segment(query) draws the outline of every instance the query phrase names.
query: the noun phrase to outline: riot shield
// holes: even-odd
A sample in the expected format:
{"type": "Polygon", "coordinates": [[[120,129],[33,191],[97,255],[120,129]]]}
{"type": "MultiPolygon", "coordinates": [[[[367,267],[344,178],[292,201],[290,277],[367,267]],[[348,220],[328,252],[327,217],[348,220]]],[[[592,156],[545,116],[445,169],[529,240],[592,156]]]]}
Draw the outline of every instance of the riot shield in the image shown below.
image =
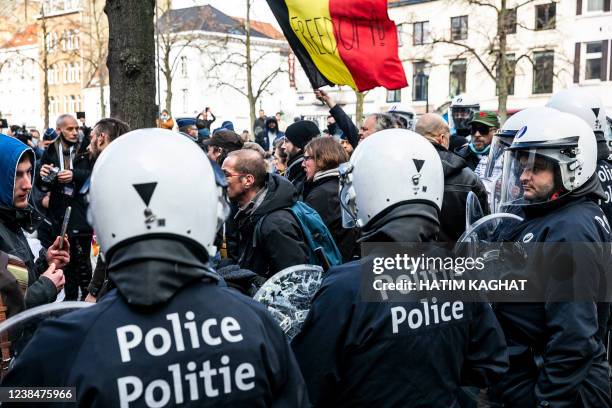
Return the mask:
{"type": "Polygon", "coordinates": [[[466,218],[465,220],[466,230],[470,229],[473,224],[484,216],[484,212],[480,203],[475,193],[471,191],[467,194],[466,203],[466,218]]]}
{"type": "Polygon", "coordinates": [[[280,271],[265,282],[255,295],[254,299],[264,304],[290,340],[300,331],[310,308],[312,298],[320,286],[323,278],[323,270],[320,266],[312,265],[296,265],[280,271]]]}
{"type": "Polygon", "coordinates": [[[40,324],[47,319],[55,319],[73,311],[94,305],[92,303],[72,301],[67,301],[47,304],[23,311],[8,319],[0,324],[0,348],[2,359],[1,363],[0,378],[3,378],[6,373],[10,368],[13,360],[18,356],[32,338],[40,324]]]}

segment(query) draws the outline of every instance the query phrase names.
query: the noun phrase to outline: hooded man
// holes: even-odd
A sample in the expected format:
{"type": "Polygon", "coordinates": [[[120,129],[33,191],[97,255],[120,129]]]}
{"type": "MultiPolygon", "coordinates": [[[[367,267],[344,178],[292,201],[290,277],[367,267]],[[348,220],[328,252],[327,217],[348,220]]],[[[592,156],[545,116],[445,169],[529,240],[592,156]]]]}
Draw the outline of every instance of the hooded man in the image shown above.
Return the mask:
{"type": "Polygon", "coordinates": [[[302,165],[304,158],[304,147],[314,138],[320,136],[320,131],[318,127],[314,122],[306,120],[301,120],[288,126],[285,135],[285,139],[281,147],[288,156],[287,168],[285,171],[285,175],[289,181],[293,184],[298,194],[298,198],[302,196],[306,175],[305,171],[302,165]]]}
{"type": "Polygon", "coordinates": [[[92,273],[90,256],[91,242],[93,231],[87,220],[87,202],[86,198],[87,186],[92,167],[86,145],[79,142],[79,126],[77,121],[73,116],[66,114],[60,116],[57,120],[57,132],[59,136],[55,142],[48,147],[41,161],[41,166],[37,180],[42,190],[50,192],[49,205],[49,217],[53,223],[52,230],[54,235],[60,235],[63,220],[68,206],[72,207],[67,231],[71,252],[71,262],[64,271],[66,275],[66,300],[77,300],[81,290],[81,300],[85,298],[92,273]]]}
{"type": "Polygon", "coordinates": [[[273,154],[274,150],[274,142],[279,138],[285,136],[283,132],[279,131],[277,119],[275,117],[271,117],[266,119],[265,124],[265,128],[261,132],[257,133],[255,138],[255,142],[259,144],[264,150],[267,153],[273,154]]]}
{"type": "Polygon", "coordinates": [[[55,301],[58,291],[64,286],[64,277],[62,269],[70,260],[68,239],[64,239],[65,249],[59,250],[60,240],[58,236],[52,246],[45,250],[41,250],[37,263],[21,228],[31,229],[31,215],[28,201],[32,186],[33,171],[35,162],[34,153],[30,148],[16,139],[0,134],[0,251],[18,258],[24,262],[28,271],[28,287],[25,298],[26,307],[32,307],[55,301]]]}
{"type": "MultiPolygon", "coordinates": [[[[458,397],[462,384],[486,387],[495,382],[507,367],[507,354],[502,332],[488,303],[467,303],[457,300],[452,304],[462,312],[439,319],[423,318],[422,307],[428,308],[425,298],[418,301],[366,300],[368,280],[373,271],[366,262],[354,261],[330,269],[324,276],[322,284],[313,299],[311,308],[300,332],[291,342],[307,384],[310,398],[314,406],[329,407],[458,407],[458,397]]],[[[340,166],[341,189],[340,198],[346,227],[354,223],[362,228],[362,242],[371,244],[368,260],[377,249],[371,243],[425,243],[435,241],[439,227],[438,215],[442,204],[443,182],[442,167],[438,155],[430,143],[412,131],[394,128],[375,133],[360,143],[349,161],[340,166]]]]}
{"type": "Polygon", "coordinates": [[[226,214],[222,179],[217,179],[206,155],[184,136],[162,129],[143,129],[126,134],[110,145],[97,160],[92,177],[91,195],[91,218],[107,260],[110,278],[117,286],[95,305],[46,322],[39,328],[3,380],[3,386],[23,386],[42,383],[47,387],[75,387],[76,405],[96,407],[162,406],[307,407],[308,403],[303,380],[282,330],[262,305],[230,288],[210,266],[210,254],[214,252],[214,237],[226,214]],[[193,174],[198,180],[188,178],[185,174],[193,174]]]}

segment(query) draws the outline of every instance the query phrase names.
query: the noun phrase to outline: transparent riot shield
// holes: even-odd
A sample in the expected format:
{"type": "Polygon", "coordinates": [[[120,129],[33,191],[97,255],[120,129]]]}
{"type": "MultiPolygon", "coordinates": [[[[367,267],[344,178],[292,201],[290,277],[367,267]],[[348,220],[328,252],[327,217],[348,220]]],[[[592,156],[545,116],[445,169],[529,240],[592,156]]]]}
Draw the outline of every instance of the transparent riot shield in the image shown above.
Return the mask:
{"type": "Polygon", "coordinates": [[[466,217],[465,221],[466,229],[467,231],[473,224],[484,216],[484,212],[480,203],[475,193],[471,191],[467,194],[466,203],[466,217]]]}
{"type": "Polygon", "coordinates": [[[290,340],[300,331],[310,308],[312,298],[320,286],[323,278],[323,270],[320,266],[312,265],[296,265],[280,271],[265,282],[253,298],[265,305],[290,340]]]}
{"type": "Polygon", "coordinates": [[[1,363],[0,378],[3,378],[10,368],[13,361],[21,352],[32,338],[40,324],[48,319],[55,319],[76,310],[92,306],[92,303],[71,301],[60,302],[47,304],[23,311],[0,323],[0,348],[2,359],[1,363]]]}
{"type": "MultiPolygon", "coordinates": [[[[492,243],[500,242],[500,246],[505,236],[509,235],[516,226],[524,220],[521,217],[510,213],[495,213],[483,217],[475,221],[471,225],[458,240],[454,250],[455,255],[465,257],[481,257],[490,262],[491,260],[499,259],[499,252],[492,243]]],[[[486,408],[493,408],[502,407],[502,404],[491,400],[488,390],[475,387],[461,387],[461,399],[475,401],[471,403],[465,403],[469,406],[474,406],[486,408]]]]}

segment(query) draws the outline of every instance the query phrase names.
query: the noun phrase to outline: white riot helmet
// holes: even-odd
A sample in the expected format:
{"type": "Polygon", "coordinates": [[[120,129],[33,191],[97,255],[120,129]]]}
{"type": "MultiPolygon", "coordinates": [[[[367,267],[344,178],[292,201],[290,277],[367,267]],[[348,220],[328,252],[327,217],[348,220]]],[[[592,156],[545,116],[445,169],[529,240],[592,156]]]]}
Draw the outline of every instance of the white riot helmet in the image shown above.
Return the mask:
{"type": "Polygon", "coordinates": [[[412,131],[404,129],[388,129],[377,132],[360,143],[354,152],[349,162],[339,166],[341,187],[340,198],[343,215],[343,223],[345,227],[357,226],[364,227],[384,210],[400,203],[415,201],[430,203],[441,210],[444,187],[444,179],[441,161],[433,145],[422,136],[412,131]]]}
{"type": "Polygon", "coordinates": [[[449,126],[454,129],[458,135],[467,136],[470,134],[470,122],[473,118],[474,113],[480,110],[480,103],[474,98],[466,94],[462,94],[453,98],[449,107],[448,116],[449,126]]]}
{"type": "Polygon", "coordinates": [[[416,123],[415,120],[415,110],[407,106],[393,105],[388,111],[387,113],[392,116],[395,117],[403,129],[404,128],[414,131],[416,123]]]}
{"type": "Polygon", "coordinates": [[[549,114],[532,118],[516,135],[512,144],[505,153],[502,186],[502,205],[534,205],[556,200],[586,184],[596,171],[597,149],[594,135],[587,123],[573,115],[561,112],[554,112],[549,114]]]}
{"type": "Polygon", "coordinates": [[[583,119],[592,129],[595,134],[597,139],[604,138],[609,142],[611,139],[610,130],[607,124],[606,113],[601,99],[587,90],[579,88],[574,88],[559,91],[552,95],[546,105],[557,110],[575,115],[583,119]]]}
{"type": "Polygon", "coordinates": [[[92,173],[90,193],[89,219],[96,232],[101,248],[107,255],[119,245],[140,238],[165,236],[194,242],[207,250],[211,256],[216,252],[213,243],[218,229],[225,219],[228,208],[222,184],[216,181],[215,173],[209,160],[202,150],[189,138],[169,130],[159,129],[140,129],[128,133],[117,139],[105,149],[97,160],[92,173]]]}

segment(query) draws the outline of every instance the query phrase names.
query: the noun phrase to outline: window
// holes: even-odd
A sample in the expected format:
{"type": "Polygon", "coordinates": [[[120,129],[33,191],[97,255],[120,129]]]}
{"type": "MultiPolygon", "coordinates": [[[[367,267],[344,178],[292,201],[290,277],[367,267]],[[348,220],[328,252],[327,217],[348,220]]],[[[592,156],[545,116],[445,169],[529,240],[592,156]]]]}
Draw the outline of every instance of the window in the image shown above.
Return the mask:
{"type": "MultiPolygon", "coordinates": [[[[508,75],[509,73],[508,84],[508,95],[514,95],[515,74],[516,62],[515,54],[508,54],[506,58],[507,58],[508,70],[509,70],[508,75]]],[[[500,66],[498,64],[497,69],[497,76],[499,77],[500,66]]],[[[496,89],[496,95],[500,94],[499,93],[498,89],[496,89]]]]}
{"type": "Polygon", "coordinates": [[[587,11],[589,12],[604,11],[604,0],[588,0],[587,3],[587,11]]]}
{"type": "Polygon", "coordinates": [[[188,111],[189,103],[189,98],[188,89],[182,89],[182,107],[183,112],[187,112],[188,111]]]}
{"type": "Polygon", "coordinates": [[[451,39],[454,41],[459,40],[463,40],[467,39],[468,35],[468,16],[460,16],[458,17],[451,17],[451,39]]]}
{"type": "Polygon", "coordinates": [[[413,101],[423,101],[427,100],[428,86],[428,78],[425,74],[425,70],[429,63],[425,61],[419,61],[413,63],[413,71],[414,75],[413,80],[413,101]]]}
{"type": "Polygon", "coordinates": [[[49,113],[55,113],[55,100],[53,96],[49,97],[49,106],[48,104],[49,113]]]}
{"type": "Polygon", "coordinates": [[[400,24],[402,23],[396,25],[398,42],[398,46],[401,47],[403,46],[403,36],[404,24],[400,24]]]}
{"type": "Polygon", "coordinates": [[[586,48],[585,59],[585,80],[594,79],[601,79],[602,61],[602,41],[596,42],[590,42],[585,44],[586,48]]]}
{"type": "Polygon", "coordinates": [[[401,102],[401,90],[399,89],[397,90],[387,90],[386,97],[386,102],[388,103],[397,102],[401,102]]]}
{"type": "Polygon", "coordinates": [[[63,78],[63,83],[65,84],[70,83],[70,70],[68,64],[62,64],[63,78]]]}
{"type": "Polygon", "coordinates": [[[73,33],[73,48],[76,50],[78,50],[80,46],[79,31],[80,30],[74,30],[73,33]]]}
{"type": "Polygon", "coordinates": [[[554,51],[543,51],[541,52],[534,52],[533,82],[533,94],[552,93],[553,87],[554,51]]]}
{"type": "Polygon", "coordinates": [[[543,30],[554,29],[555,27],[556,3],[550,3],[549,4],[537,5],[535,6],[536,13],[535,30],[543,30]]]}
{"type": "Polygon", "coordinates": [[[430,42],[430,38],[429,21],[419,22],[413,23],[413,45],[421,45],[430,42]]]}
{"type": "Polygon", "coordinates": [[[466,59],[457,59],[450,62],[450,77],[449,92],[452,98],[453,97],[462,93],[466,91],[466,59]]]}
{"type": "Polygon", "coordinates": [[[77,108],[76,107],[76,99],[74,95],[72,95],[70,96],[69,105],[69,110],[68,108],[67,112],[76,112],[77,108]]]}
{"type": "Polygon", "coordinates": [[[517,21],[517,12],[516,8],[512,8],[514,9],[507,9],[505,17],[504,26],[504,27],[506,34],[514,34],[516,33],[517,21]]]}
{"type": "Polygon", "coordinates": [[[182,77],[185,78],[188,76],[188,70],[187,61],[187,57],[185,56],[181,56],[180,61],[180,72],[182,77]]]}

